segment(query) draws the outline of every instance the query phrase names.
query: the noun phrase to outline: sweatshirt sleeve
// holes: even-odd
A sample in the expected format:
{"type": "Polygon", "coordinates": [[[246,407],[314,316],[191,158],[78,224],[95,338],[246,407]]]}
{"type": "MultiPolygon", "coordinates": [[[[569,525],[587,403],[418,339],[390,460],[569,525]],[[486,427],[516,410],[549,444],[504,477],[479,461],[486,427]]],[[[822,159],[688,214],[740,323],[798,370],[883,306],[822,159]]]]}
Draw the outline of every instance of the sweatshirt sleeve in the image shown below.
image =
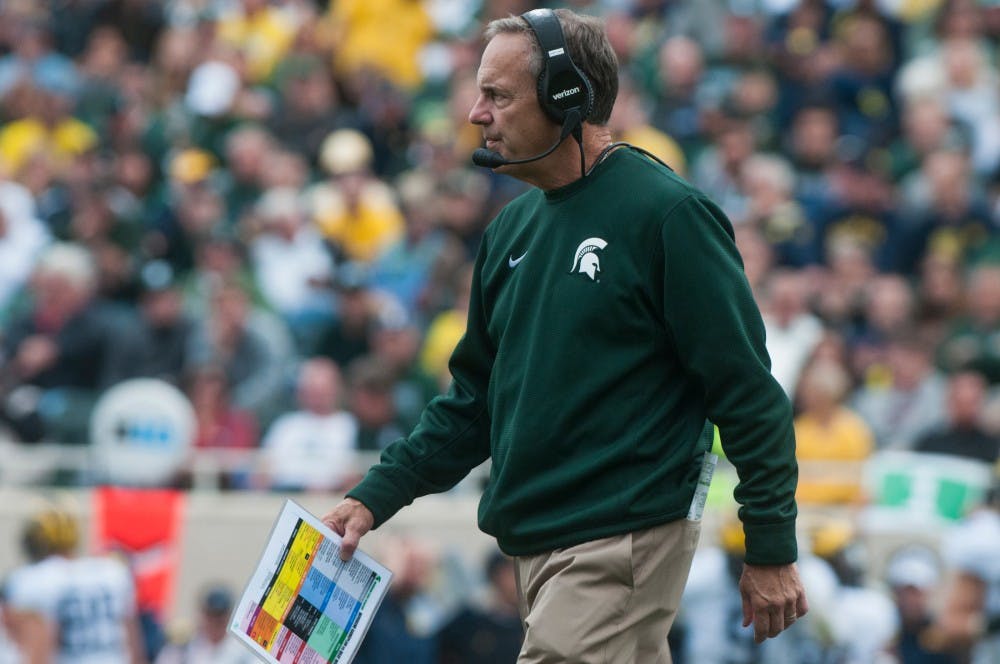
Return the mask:
{"type": "Polygon", "coordinates": [[[736,469],[740,480],[734,492],[746,537],[746,562],[753,564],[783,564],[795,561],[797,554],[795,533],[797,469],[791,403],[770,372],[770,360],[765,347],[763,322],[745,276],[729,220],[717,206],[699,196],[689,196],[667,214],[662,227],[664,262],[663,306],[666,323],[686,370],[702,386],[709,419],[719,427],[725,453],[736,469]]]}
{"type": "Polygon", "coordinates": [[[382,452],[380,460],[347,495],[360,501],[372,511],[376,528],[419,496],[449,490],[490,455],[490,420],[487,405],[487,392],[495,351],[487,332],[482,296],[481,271],[488,239],[484,238],[477,257],[471,290],[466,332],[450,358],[449,365],[453,380],[447,394],[437,397],[428,404],[415,428],[408,437],[397,440],[382,452]]]}

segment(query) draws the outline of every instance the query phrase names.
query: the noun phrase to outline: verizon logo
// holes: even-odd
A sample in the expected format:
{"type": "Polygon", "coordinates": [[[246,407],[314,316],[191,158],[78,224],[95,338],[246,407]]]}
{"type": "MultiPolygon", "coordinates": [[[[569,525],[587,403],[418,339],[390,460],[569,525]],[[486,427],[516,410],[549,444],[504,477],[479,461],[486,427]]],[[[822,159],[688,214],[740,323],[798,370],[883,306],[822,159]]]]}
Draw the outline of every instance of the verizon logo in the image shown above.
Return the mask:
{"type": "Polygon", "coordinates": [[[575,86],[575,87],[561,91],[552,95],[553,100],[560,100],[568,96],[573,95],[578,93],[582,90],[579,86],[575,86]]]}

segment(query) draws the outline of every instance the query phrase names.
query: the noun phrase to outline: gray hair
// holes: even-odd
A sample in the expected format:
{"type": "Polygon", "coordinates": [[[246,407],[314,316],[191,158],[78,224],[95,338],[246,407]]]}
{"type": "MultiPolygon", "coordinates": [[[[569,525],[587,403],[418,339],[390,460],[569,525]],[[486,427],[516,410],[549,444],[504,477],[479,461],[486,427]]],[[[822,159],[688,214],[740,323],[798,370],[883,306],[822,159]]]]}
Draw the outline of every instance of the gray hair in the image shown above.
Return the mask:
{"type": "Polygon", "coordinates": [[[93,291],[97,286],[97,269],[92,254],[83,245],[67,242],[59,242],[50,245],[39,258],[36,267],[36,274],[59,276],[66,279],[75,285],[88,291],[93,291]]]}
{"type": "MultiPolygon", "coordinates": [[[[594,91],[594,102],[592,110],[585,120],[593,124],[602,125],[608,123],[618,92],[618,60],[605,31],[604,22],[599,18],[579,14],[567,9],[556,9],[554,12],[563,30],[568,52],[573,61],[589,80],[594,91]]],[[[483,34],[487,43],[499,34],[527,34],[530,39],[529,70],[536,79],[542,71],[542,56],[540,46],[528,22],[519,16],[511,16],[490,21],[483,34]]]]}

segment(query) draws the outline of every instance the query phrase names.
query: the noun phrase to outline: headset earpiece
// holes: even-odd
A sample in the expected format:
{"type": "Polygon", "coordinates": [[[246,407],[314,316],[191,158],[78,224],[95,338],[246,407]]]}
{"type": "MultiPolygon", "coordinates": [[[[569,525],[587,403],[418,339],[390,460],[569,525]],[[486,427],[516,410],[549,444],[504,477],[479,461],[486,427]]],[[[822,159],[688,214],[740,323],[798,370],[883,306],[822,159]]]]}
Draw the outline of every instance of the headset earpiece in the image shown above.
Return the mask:
{"type": "Polygon", "coordinates": [[[556,123],[562,125],[566,122],[568,111],[575,111],[581,122],[588,118],[593,108],[593,89],[586,75],[575,64],[569,54],[561,26],[554,12],[543,8],[527,12],[521,16],[532,29],[541,48],[542,66],[537,82],[537,93],[541,109],[556,123]]]}

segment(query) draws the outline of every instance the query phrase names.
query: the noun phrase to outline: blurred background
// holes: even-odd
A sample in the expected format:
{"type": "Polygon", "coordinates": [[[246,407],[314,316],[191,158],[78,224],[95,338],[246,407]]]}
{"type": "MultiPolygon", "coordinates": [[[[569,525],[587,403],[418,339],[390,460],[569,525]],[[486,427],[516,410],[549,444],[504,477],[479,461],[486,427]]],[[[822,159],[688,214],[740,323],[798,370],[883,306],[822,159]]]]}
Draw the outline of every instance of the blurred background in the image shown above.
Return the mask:
{"type": "MultiPolygon", "coordinates": [[[[243,587],[280,505],[290,496],[321,515],[377,460],[380,449],[412,428],[424,404],[448,387],[447,359],[464,330],[472,261],[485,225],[525,185],[470,165],[481,132],[467,122],[485,22],[537,6],[521,0],[0,0],[0,533],[0,576],[13,575],[28,562],[21,535],[40,510],[59,509],[77,523],[71,549],[78,555],[121,553],[135,584],[146,658],[185,662],[173,647],[205,636],[243,587]]],[[[730,495],[737,478],[721,460],[683,613],[670,638],[678,662],[1000,662],[1000,523],[990,489],[997,483],[1000,411],[1000,3],[990,0],[597,0],[563,5],[603,17],[620,62],[621,90],[610,125],[615,136],[652,151],[721,204],[732,220],[751,286],[764,315],[774,374],[796,405],[802,568],[813,603],[813,614],[767,648],[753,648],[733,602],[742,543],[730,495]]],[[[395,603],[363,656],[372,661],[510,662],[518,636],[504,559],[475,527],[475,506],[488,470],[484,466],[447,494],[421,499],[364,543],[400,569],[395,603]]]]}

